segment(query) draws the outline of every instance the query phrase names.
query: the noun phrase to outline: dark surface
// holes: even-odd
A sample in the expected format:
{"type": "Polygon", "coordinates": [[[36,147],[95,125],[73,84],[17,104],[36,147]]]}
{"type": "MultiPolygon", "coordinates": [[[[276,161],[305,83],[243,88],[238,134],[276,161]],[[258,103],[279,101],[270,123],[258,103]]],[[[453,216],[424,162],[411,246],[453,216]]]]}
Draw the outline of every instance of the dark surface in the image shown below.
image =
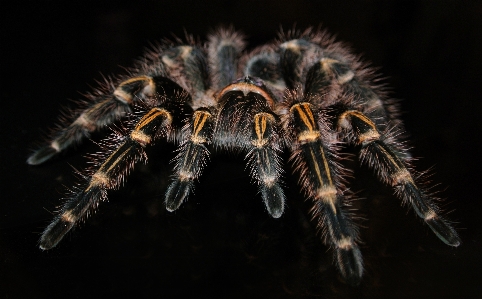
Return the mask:
{"type": "Polygon", "coordinates": [[[482,48],[482,6],[481,2],[408,1],[267,1],[261,5],[256,1],[215,1],[192,4],[182,1],[136,1],[123,3],[68,6],[59,1],[47,1],[35,4],[20,3],[14,8],[4,9],[1,28],[2,116],[0,231],[0,298],[71,298],[104,297],[169,298],[178,297],[281,298],[311,296],[333,298],[475,298],[482,292],[482,238],[480,186],[480,132],[482,48]],[[401,105],[413,155],[424,158],[416,163],[418,171],[435,166],[432,179],[441,197],[449,199],[443,205],[459,230],[463,243],[457,250],[446,246],[383,186],[370,183],[374,178],[360,169],[355,174],[358,179],[352,186],[364,199],[360,201],[362,249],[366,265],[366,273],[360,287],[351,287],[340,282],[330,254],[321,243],[309,221],[308,208],[297,191],[295,178],[287,178],[288,209],[281,219],[270,218],[250,181],[241,156],[219,155],[213,158],[193,197],[175,213],[166,213],[161,203],[170,172],[173,147],[161,145],[150,151],[150,165],[138,167],[122,190],[110,193],[108,203],[101,204],[99,211],[80,228],[71,233],[53,250],[42,252],[37,245],[39,234],[51,219],[66,186],[72,186],[76,180],[69,164],[76,168],[84,168],[83,154],[98,149],[90,142],[61,158],[39,167],[28,166],[24,160],[56,120],[61,106],[73,106],[67,99],[77,99],[106,74],[120,72],[143,52],[143,48],[172,32],[182,37],[184,30],[204,39],[206,32],[220,24],[232,24],[247,34],[251,46],[272,40],[281,25],[289,29],[295,23],[300,28],[321,23],[341,40],[347,42],[386,76],[394,98],[403,99],[401,105]]]}

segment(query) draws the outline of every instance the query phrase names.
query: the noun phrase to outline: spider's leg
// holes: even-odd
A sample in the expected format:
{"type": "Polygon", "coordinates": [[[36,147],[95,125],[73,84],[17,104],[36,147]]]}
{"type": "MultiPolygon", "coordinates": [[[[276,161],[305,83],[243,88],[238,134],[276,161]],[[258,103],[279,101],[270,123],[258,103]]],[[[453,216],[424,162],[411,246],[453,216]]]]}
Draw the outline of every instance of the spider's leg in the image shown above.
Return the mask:
{"type": "Polygon", "coordinates": [[[370,113],[379,129],[384,130],[388,122],[401,123],[396,117],[398,113],[396,107],[390,100],[386,100],[386,93],[383,86],[376,83],[380,79],[374,74],[374,70],[366,63],[362,62],[359,56],[351,54],[347,48],[325,32],[316,31],[309,29],[304,32],[294,32],[288,33],[292,39],[283,42],[280,46],[280,61],[287,86],[291,89],[298,88],[300,82],[304,82],[303,87],[304,93],[308,95],[324,95],[315,102],[321,107],[326,107],[339,103],[341,94],[345,95],[345,100],[350,100],[350,105],[365,113],[370,113]]]}
{"type": "Polygon", "coordinates": [[[444,219],[439,214],[439,209],[436,205],[424,191],[418,187],[413,176],[410,171],[409,162],[403,149],[394,142],[390,140],[391,136],[386,133],[381,133],[377,128],[374,122],[364,114],[356,110],[346,110],[338,116],[338,127],[346,131],[356,144],[361,145],[360,160],[375,170],[379,178],[394,188],[398,197],[405,201],[410,203],[418,216],[423,219],[440,239],[447,244],[453,246],[459,246],[460,240],[454,228],[444,219]]]}
{"type": "MultiPolygon", "coordinates": [[[[283,98],[286,87],[279,63],[279,54],[273,48],[273,46],[261,46],[244,57],[244,74],[261,79],[269,90],[275,95],[275,98],[283,98]]],[[[253,128],[252,139],[253,148],[250,152],[251,169],[257,172],[254,174],[262,173],[269,180],[269,169],[262,169],[268,167],[280,167],[280,162],[276,152],[280,150],[279,146],[274,142],[275,148],[266,148],[265,141],[269,140],[271,132],[274,128],[274,118],[269,114],[256,114],[253,128]]],[[[283,204],[284,201],[281,187],[275,186],[279,191],[276,192],[270,191],[268,187],[260,185],[261,194],[274,194],[278,193],[281,199],[278,204],[283,204]]],[[[278,215],[281,216],[284,207],[280,207],[278,215]]],[[[267,195],[262,195],[265,200],[269,198],[267,195]]],[[[278,176],[279,171],[275,172],[278,176]]]]}
{"type": "Polygon", "coordinates": [[[310,84],[305,85],[305,92],[309,94],[326,94],[323,100],[331,104],[340,100],[338,95],[343,94],[346,100],[353,99],[357,100],[351,104],[357,104],[357,108],[366,113],[370,113],[379,128],[385,128],[388,120],[392,120],[393,113],[387,113],[387,109],[391,106],[385,106],[380,94],[384,95],[382,91],[377,91],[378,87],[374,85],[370,85],[367,78],[370,74],[369,70],[357,71],[356,63],[350,61],[337,53],[323,53],[327,56],[320,59],[310,67],[306,75],[306,82],[310,84]]]}
{"type": "Polygon", "coordinates": [[[324,242],[333,247],[335,260],[341,275],[350,283],[356,285],[360,282],[363,272],[363,263],[362,256],[357,244],[357,229],[343,208],[346,203],[342,185],[339,179],[342,169],[337,163],[335,136],[323,120],[326,116],[318,112],[318,108],[323,105],[321,95],[326,93],[321,89],[315,90],[310,87],[317,83],[316,79],[307,75],[310,69],[324,55],[324,50],[318,45],[311,42],[309,36],[301,37],[286,41],[280,45],[280,64],[287,87],[294,90],[288,93],[284,109],[279,110],[284,116],[284,128],[286,132],[287,142],[292,148],[292,159],[295,169],[300,175],[300,184],[307,195],[314,203],[312,214],[317,223],[317,228],[324,231],[324,242]],[[296,90],[303,86],[305,90],[304,96],[296,90]]]}
{"type": "Polygon", "coordinates": [[[145,75],[141,75],[126,80],[120,83],[114,91],[110,94],[102,94],[104,91],[98,91],[98,95],[92,95],[94,102],[77,116],[72,123],[65,127],[59,129],[53,136],[48,145],[45,146],[36,151],[28,158],[27,163],[33,165],[41,164],[65,150],[79,143],[93,132],[106,127],[122,117],[127,113],[131,111],[131,106],[136,100],[136,96],[151,97],[159,90],[163,91],[164,87],[161,82],[155,82],[155,77],[145,75]]]}
{"type": "MultiPolygon", "coordinates": [[[[186,96],[179,93],[176,99],[163,97],[160,105],[149,110],[135,125],[134,129],[126,136],[120,138],[118,146],[102,161],[97,162],[100,166],[88,176],[77,192],[65,203],[60,212],[53,221],[44,231],[40,240],[40,248],[46,250],[56,246],[68,231],[80,220],[85,218],[93,208],[97,207],[99,203],[107,198],[107,190],[118,188],[138,160],[148,160],[143,148],[151,144],[157,139],[171,134],[171,124],[176,115],[182,114],[185,107],[186,96]]],[[[162,81],[170,85],[171,89],[182,90],[177,84],[166,78],[156,78],[158,82],[162,81]]]]}
{"type": "MultiPolygon", "coordinates": [[[[202,50],[197,47],[184,45],[176,46],[169,45],[159,48],[147,53],[145,57],[139,61],[137,66],[131,70],[129,78],[121,80],[116,83],[109,82],[88,96],[92,102],[83,110],[77,113],[71,123],[64,125],[68,120],[63,120],[58,130],[54,132],[48,144],[36,151],[28,158],[27,163],[33,165],[41,164],[67,149],[79,143],[93,132],[105,128],[131,111],[131,106],[140,99],[153,96],[160,92],[170,92],[169,86],[164,86],[159,82],[155,82],[155,77],[166,77],[174,80],[193,95],[206,84],[207,75],[199,76],[198,72],[208,73],[203,69],[189,67],[202,61],[202,50]],[[193,78],[199,78],[199,80],[190,80],[193,78]]],[[[70,115],[66,115],[65,119],[71,119],[70,115]]]]}
{"type": "Polygon", "coordinates": [[[285,127],[289,141],[292,145],[293,154],[291,159],[296,170],[300,175],[300,183],[308,198],[314,202],[312,214],[317,223],[317,228],[323,231],[325,244],[333,246],[335,259],[342,276],[350,283],[356,285],[360,282],[363,271],[363,265],[362,256],[357,244],[357,229],[343,208],[345,204],[342,184],[338,180],[341,170],[340,166],[336,162],[337,158],[333,141],[329,139],[334,137],[318,114],[314,112],[313,105],[306,99],[298,99],[296,92],[291,92],[288,98],[289,112],[286,116],[285,127]]]}
{"type": "Polygon", "coordinates": [[[219,91],[238,78],[238,59],[245,46],[244,37],[242,33],[236,32],[232,27],[223,29],[219,29],[214,33],[209,35],[208,58],[212,76],[212,90],[219,91]]]}
{"type": "Polygon", "coordinates": [[[218,147],[247,151],[248,163],[251,169],[251,176],[257,181],[262,198],[270,215],[277,218],[283,214],[285,197],[279,181],[281,175],[280,140],[277,124],[278,117],[271,110],[275,103],[274,97],[263,84],[261,80],[247,76],[228,86],[219,93],[218,100],[220,108],[214,141],[218,147]]]}
{"type": "Polygon", "coordinates": [[[77,116],[73,122],[66,127],[60,128],[52,137],[48,144],[35,151],[28,159],[27,163],[31,165],[37,165],[43,163],[68,148],[80,142],[91,133],[109,124],[115,120],[123,116],[130,111],[130,107],[125,102],[117,100],[114,96],[103,95],[96,97],[96,101],[77,116]]]}
{"type": "Polygon", "coordinates": [[[186,131],[183,135],[185,138],[179,149],[179,152],[175,159],[175,171],[172,182],[166,191],[165,202],[167,210],[172,211],[176,210],[194,189],[194,180],[200,176],[204,167],[209,159],[209,152],[205,145],[211,142],[214,123],[214,117],[208,109],[204,108],[199,108],[194,113],[190,122],[184,131],[186,131]]]}
{"type": "Polygon", "coordinates": [[[182,204],[194,190],[194,180],[200,177],[203,169],[209,159],[209,152],[206,146],[212,142],[214,125],[216,121],[214,91],[220,90],[234,80],[237,72],[237,59],[244,46],[242,35],[230,28],[218,30],[209,36],[209,43],[207,49],[207,62],[205,56],[198,55],[184,61],[184,76],[191,82],[199,82],[193,85],[193,107],[197,108],[189,122],[183,131],[183,141],[174,160],[175,166],[172,182],[166,191],[165,202],[167,210],[174,211],[182,204]],[[207,64],[212,72],[211,82],[208,82],[207,64]]]}
{"type": "Polygon", "coordinates": [[[281,99],[283,98],[286,87],[279,62],[280,58],[278,53],[273,48],[273,46],[262,46],[255,49],[247,55],[243,56],[241,63],[244,67],[244,75],[260,78],[270,91],[274,93],[275,97],[281,99]]]}

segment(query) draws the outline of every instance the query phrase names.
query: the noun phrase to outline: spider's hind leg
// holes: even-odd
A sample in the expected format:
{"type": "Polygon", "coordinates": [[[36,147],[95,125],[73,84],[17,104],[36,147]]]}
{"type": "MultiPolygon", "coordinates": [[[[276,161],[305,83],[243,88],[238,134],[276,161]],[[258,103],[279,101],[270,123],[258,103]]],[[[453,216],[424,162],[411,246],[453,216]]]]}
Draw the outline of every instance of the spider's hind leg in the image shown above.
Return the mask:
{"type": "MultiPolygon", "coordinates": [[[[59,128],[47,145],[42,147],[36,151],[28,158],[27,163],[31,165],[37,165],[45,162],[56,155],[77,144],[94,132],[106,127],[122,117],[131,111],[131,106],[135,100],[136,95],[151,96],[164,87],[162,82],[155,82],[155,77],[147,76],[142,75],[128,79],[120,83],[110,95],[108,90],[98,90],[95,94],[89,95],[93,101],[89,106],[79,113],[73,121],[68,126],[59,128]]],[[[108,83],[106,87],[112,86],[112,83],[108,83]]]]}
{"type": "Polygon", "coordinates": [[[379,132],[374,122],[364,114],[357,110],[346,110],[338,116],[338,128],[347,132],[352,141],[361,146],[360,157],[361,162],[376,170],[377,175],[380,179],[393,187],[398,197],[404,201],[410,203],[418,216],[423,219],[432,230],[442,241],[448,245],[457,247],[460,243],[460,240],[456,231],[448,222],[439,215],[439,209],[436,205],[424,191],[418,187],[410,170],[409,164],[409,160],[402,147],[392,140],[389,133],[383,133],[379,132]]]}
{"type": "Polygon", "coordinates": [[[31,165],[36,165],[41,164],[76,144],[80,143],[83,139],[87,137],[93,132],[109,124],[114,120],[122,117],[125,113],[130,112],[130,107],[124,103],[115,99],[113,96],[107,96],[103,95],[95,98],[95,102],[90,106],[81,112],[73,122],[66,127],[61,128],[55,133],[49,142],[49,144],[44,146],[37,150],[28,158],[27,163],[31,165]]]}

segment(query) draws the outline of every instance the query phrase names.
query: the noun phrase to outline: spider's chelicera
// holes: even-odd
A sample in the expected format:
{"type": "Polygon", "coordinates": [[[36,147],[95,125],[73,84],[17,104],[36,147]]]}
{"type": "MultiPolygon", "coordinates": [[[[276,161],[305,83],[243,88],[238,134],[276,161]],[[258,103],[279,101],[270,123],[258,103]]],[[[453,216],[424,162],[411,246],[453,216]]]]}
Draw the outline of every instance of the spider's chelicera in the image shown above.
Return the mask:
{"type": "Polygon", "coordinates": [[[352,284],[359,284],[363,271],[362,256],[358,247],[358,233],[346,210],[348,192],[342,181],[348,172],[339,165],[339,148],[346,144],[352,144],[359,149],[359,160],[374,170],[378,179],[391,186],[401,200],[408,203],[442,241],[451,246],[459,246],[460,240],[454,228],[439,215],[439,210],[427,192],[420,188],[407,151],[397,139],[403,131],[401,123],[372,71],[346,48],[324,32],[312,29],[282,33],[276,41],[248,52],[244,51],[245,43],[242,35],[230,28],[218,30],[209,36],[207,43],[201,44],[189,36],[185,40],[164,41],[161,46],[148,52],[125,76],[109,80],[89,95],[85,105],[53,133],[51,140],[28,159],[29,164],[40,164],[80,142],[93,132],[120,120],[120,128],[101,143],[102,151],[92,156],[93,165],[83,173],[83,182],[74,190],[57,215],[41,236],[40,248],[45,250],[53,248],[77,222],[83,219],[107,197],[107,190],[118,188],[137,161],[148,161],[144,148],[163,138],[180,144],[174,162],[174,174],[165,196],[165,206],[170,211],[174,211],[189,197],[210,156],[209,148],[246,153],[251,175],[257,184],[268,213],[276,219],[283,214],[286,199],[279,181],[284,171],[281,151],[289,150],[293,167],[305,196],[313,205],[311,213],[317,228],[323,232],[324,242],[332,248],[336,265],[344,278],[352,284]]]}

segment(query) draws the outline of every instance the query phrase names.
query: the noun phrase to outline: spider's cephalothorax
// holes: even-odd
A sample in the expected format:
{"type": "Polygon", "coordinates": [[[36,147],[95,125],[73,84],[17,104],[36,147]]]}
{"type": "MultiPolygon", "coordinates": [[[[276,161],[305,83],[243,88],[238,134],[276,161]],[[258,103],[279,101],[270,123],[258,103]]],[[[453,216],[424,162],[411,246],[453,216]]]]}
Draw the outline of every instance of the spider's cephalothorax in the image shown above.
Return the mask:
{"type": "Polygon", "coordinates": [[[418,186],[410,162],[410,155],[396,139],[403,130],[381,88],[373,83],[374,77],[370,69],[325,33],[311,29],[301,32],[293,30],[283,34],[274,42],[245,53],[243,36],[231,29],[221,29],[212,34],[205,46],[195,42],[191,36],[186,41],[167,42],[146,54],[126,76],[111,81],[90,95],[85,109],[79,111],[70,122],[56,131],[47,145],[35,152],[28,160],[28,164],[40,164],[86,138],[92,132],[119,121],[121,129],[101,143],[103,151],[93,156],[95,166],[85,171],[83,183],[73,192],[51,224],[46,228],[40,240],[40,247],[45,250],[54,247],[77,222],[87,216],[107,195],[107,190],[117,188],[138,160],[148,161],[143,149],[161,137],[180,144],[174,161],[174,175],[165,197],[166,208],[173,212],[188,198],[209,159],[209,147],[219,150],[240,151],[246,153],[252,178],[258,183],[261,196],[270,215],[277,218],[284,213],[285,198],[280,182],[283,171],[281,151],[290,150],[292,165],[307,199],[314,203],[311,212],[317,227],[323,231],[324,242],[333,248],[335,261],[342,276],[353,285],[359,282],[363,272],[362,256],[358,247],[357,229],[346,211],[348,193],[343,185],[344,170],[338,163],[338,150],[344,144],[354,144],[359,150],[359,161],[374,169],[378,178],[392,187],[399,198],[412,206],[418,216],[422,218],[442,241],[451,246],[458,246],[460,242],[458,235],[449,223],[439,216],[439,210],[427,193],[418,186]]]}

